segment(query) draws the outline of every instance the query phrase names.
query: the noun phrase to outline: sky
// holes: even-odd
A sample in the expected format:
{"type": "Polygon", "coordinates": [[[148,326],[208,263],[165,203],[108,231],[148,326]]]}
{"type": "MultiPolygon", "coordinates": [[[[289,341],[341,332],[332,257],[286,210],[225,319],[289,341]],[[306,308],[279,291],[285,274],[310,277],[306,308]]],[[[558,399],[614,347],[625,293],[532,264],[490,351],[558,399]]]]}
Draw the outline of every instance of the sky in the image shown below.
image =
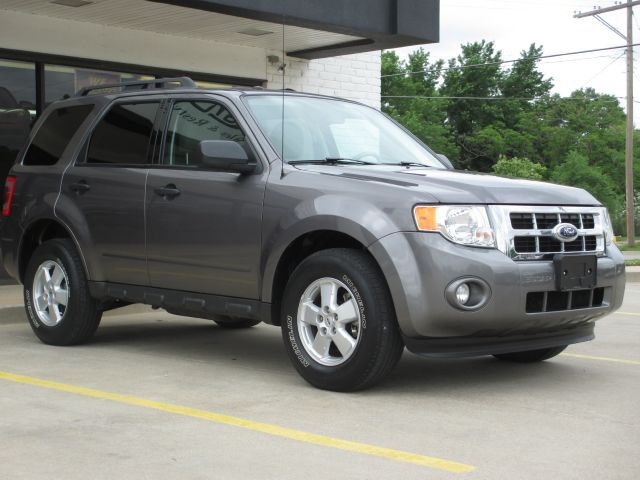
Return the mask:
{"type": "MultiPolygon", "coordinates": [[[[494,41],[496,50],[501,50],[503,60],[515,59],[532,43],[543,46],[544,55],[624,45],[625,40],[591,17],[579,19],[573,18],[574,13],[591,11],[595,7],[606,7],[614,5],[614,0],[605,0],[602,4],[587,0],[440,0],[440,43],[423,46],[433,60],[442,59],[447,60],[460,54],[460,44],[482,40],[494,41]]],[[[552,77],[554,85],[553,92],[566,96],[576,89],[591,87],[600,93],[605,93],[620,97],[621,106],[625,107],[626,89],[626,77],[625,48],[545,60],[540,61],[539,68],[547,78],[552,77]]],[[[634,62],[634,99],[634,124],[640,127],[640,66],[634,62]]],[[[626,8],[621,10],[602,14],[604,19],[626,35],[626,8]]],[[[633,43],[640,43],[640,5],[634,8],[633,29],[633,43]]],[[[398,49],[399,56],[404,57],[416,47],[398,49]]],[[[634,49],[637,58],[640,46],[634,49]]]]}

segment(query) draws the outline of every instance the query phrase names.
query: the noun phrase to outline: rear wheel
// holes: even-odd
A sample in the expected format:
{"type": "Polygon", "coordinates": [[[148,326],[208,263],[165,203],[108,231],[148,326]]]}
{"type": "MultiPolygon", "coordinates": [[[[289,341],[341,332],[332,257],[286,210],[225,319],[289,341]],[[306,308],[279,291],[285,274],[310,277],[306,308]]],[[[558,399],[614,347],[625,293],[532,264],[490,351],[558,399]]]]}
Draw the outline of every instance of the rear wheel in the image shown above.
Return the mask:
{"type": "Polygon", "coordinates": [[[392,301],[384,277],[371,257],[362,251],[347,249],[330,249],[313,254],[302,262],[292,274],[286,288],[282,306],[282,332],[287,352],[294,366],[305,380],[319,388],[337,391],[352,391],[370,387],[390,373],[402,354],[403,344],[397,324],[392,301]]]}
{"type": "Polygon", "coordinates": [[[493,356],[501,360],[502,360],[520,363],[531,363],[540,362],[549,359],[558,355],[567,348],[566,344],[565,346],[554,347],[543,349],[509,353],[503,354],[496,354],[493,356]]]}
{"type": "Polygon", "coordinates": [[[93,336],[100,322],[102,313],[97,303],[90,295],[87,281],[82,262],[72,241],[65,239],[54,239],[44,243],[37,248],[30,260],[25,273],[24,292],[25,307],[30,324],[37,337],[44,343],[54,345],[70,345],[84,342],[93,336]]]}

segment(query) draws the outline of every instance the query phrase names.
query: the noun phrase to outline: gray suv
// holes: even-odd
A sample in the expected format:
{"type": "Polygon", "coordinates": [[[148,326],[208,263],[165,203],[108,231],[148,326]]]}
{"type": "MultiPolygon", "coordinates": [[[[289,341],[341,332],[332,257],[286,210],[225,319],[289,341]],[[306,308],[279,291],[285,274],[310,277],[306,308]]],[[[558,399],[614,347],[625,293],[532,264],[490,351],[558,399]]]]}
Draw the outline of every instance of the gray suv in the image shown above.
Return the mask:
{"type": "Polygon", "coordinates": [[[515,362],[538,362],[555,356],[570,344],[594,339],[594,322],[622,305],[625,284],[623,256],[612,243],[612,229],[605,207],[582,189],[452,170],[452,165],[379,111],[353,102],[293,92],[255,89],[199,90],[189,78],[95,86],[50,106],[39,119],[6,182],[2,212],[1,254],[6,271],[22,283],[29,322],[41,342],[65,346],[87,341],[97,330],[103,311],[135,303],[149,304],[174,314],[209,319],[226,328],[246,328],[262,322],[281,327],[285,347],[294,366],[305,380],[322,389],[345,391],[367,388],[389,374],[405,349],[427,356],[491,356],[515,362]]]}

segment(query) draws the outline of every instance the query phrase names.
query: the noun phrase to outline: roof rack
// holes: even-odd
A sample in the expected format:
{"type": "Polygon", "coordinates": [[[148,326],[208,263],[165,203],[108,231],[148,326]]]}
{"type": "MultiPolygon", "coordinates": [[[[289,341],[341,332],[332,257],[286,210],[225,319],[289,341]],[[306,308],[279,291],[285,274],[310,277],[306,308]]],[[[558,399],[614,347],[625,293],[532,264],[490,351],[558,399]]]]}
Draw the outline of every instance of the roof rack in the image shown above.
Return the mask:
{"type": "Polygon", "coordinates": [[[136,89],[131,87],[140,87],[139,90],[151,89],[174,88],[197,88],[197,86],[191,78],[184,76],[186,77],[164,78],[149,80],[132,81],[117,83],[96,85],[82,88],[76,93],[76,97],[88,96],[89,93],[95,90],[100,90],[118,88],[122,88],[122,92],[128,89],[136,89]]]}

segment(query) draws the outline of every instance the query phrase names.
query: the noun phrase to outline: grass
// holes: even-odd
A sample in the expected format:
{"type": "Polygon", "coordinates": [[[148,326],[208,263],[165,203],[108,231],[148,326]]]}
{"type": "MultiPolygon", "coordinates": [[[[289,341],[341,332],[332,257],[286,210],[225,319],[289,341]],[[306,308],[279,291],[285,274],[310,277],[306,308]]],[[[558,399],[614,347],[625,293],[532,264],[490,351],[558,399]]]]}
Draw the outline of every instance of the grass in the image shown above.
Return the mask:
{"type": "Polygon", "coordinates": [[[628,259],[626,260],[625,261],[625,265],[629,267],[632,266],[640,266],[640,259],[628,259]]]}
{"type": "Polygon", "coordinates": [[[616,237],[615,238],[615,242],[618,247],[621,251],[640,251],[640,238],[636,238],[635,246],[631,247],[626,244],[626,237],[624,236],[618,236],[616,237]]]}

